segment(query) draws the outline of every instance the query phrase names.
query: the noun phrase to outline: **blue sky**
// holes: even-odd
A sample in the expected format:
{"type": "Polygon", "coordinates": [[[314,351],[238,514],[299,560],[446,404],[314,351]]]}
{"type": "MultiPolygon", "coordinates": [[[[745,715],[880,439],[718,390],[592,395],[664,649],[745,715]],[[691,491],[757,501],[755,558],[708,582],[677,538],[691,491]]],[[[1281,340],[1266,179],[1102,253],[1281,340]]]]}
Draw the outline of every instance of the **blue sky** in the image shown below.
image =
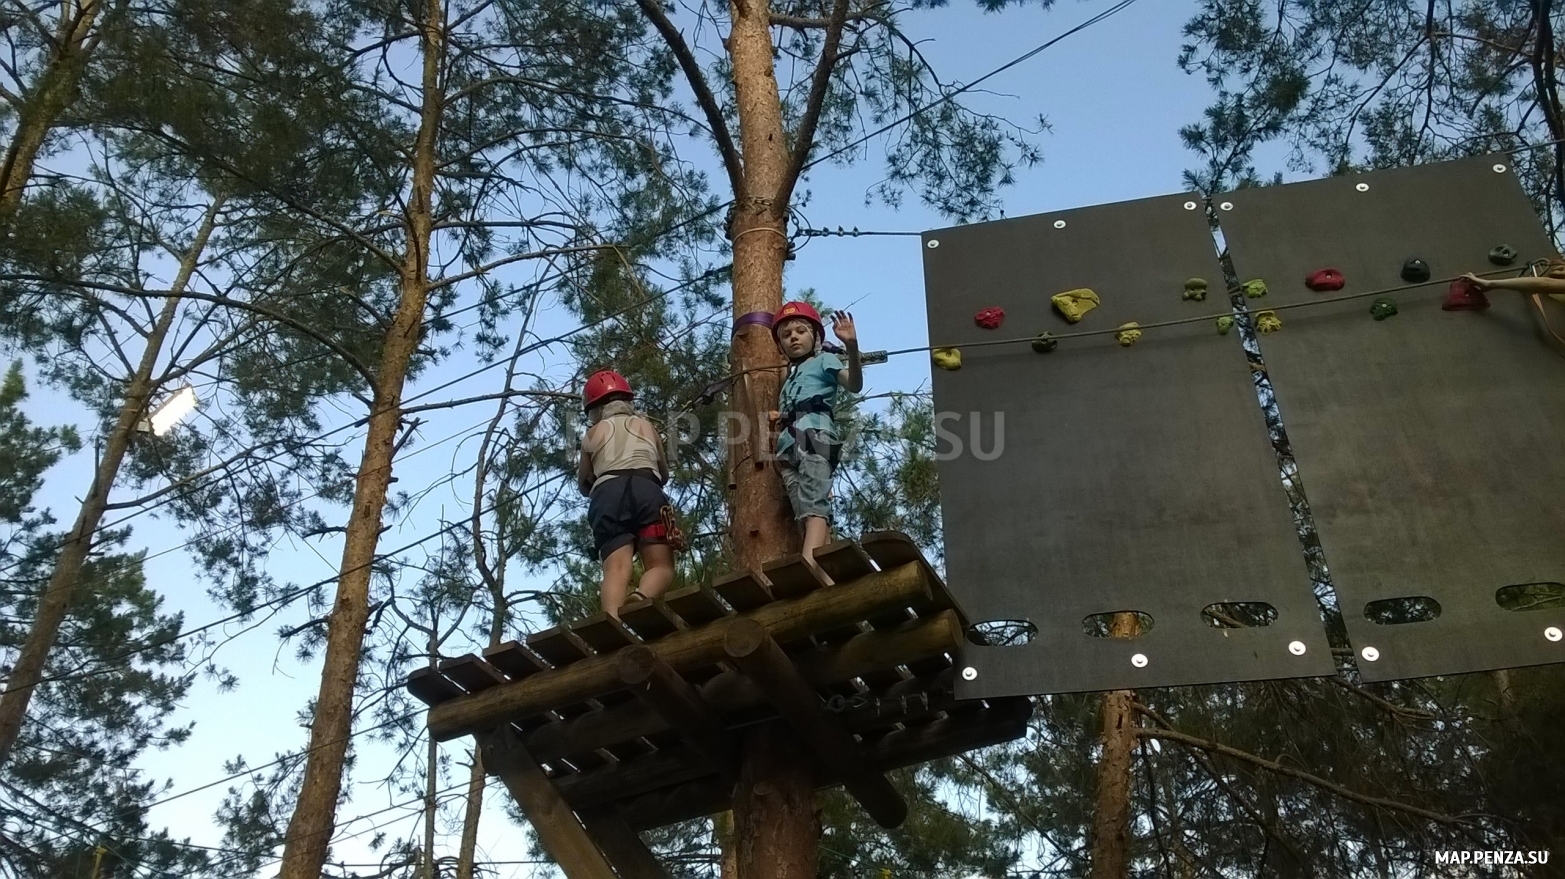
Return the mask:
{"type": "MultiPolygon", "coordinates": [[[[1006,215],[1017,216],[1180,191],[1180,173],[1198,160],[1179,145],[1177,129],[1198,119],[1211,94],[1205,81],[1176,69],[1181,27],[1195,9],[1192,0],[1144,0],[987,83],[971,103],[1019,122],[1047,116],[1053,130],[1039,137],[1044,163],[1018,172],[1018,184],[1004,194],[1006,215]]],[[[177,721],[197,723],[188,745],[144,760],[141,767],[154,777],[171,778],[176,793],[224,776],[223,762],[242,754],[253,766],[306,744],[297,714],[318,687],[318,663],[299,663],[273,636],[278,627],[307,619],[297,607],[226,645],[217,660],[241,676],[238,692],[222,694],[198,682],[177,721]]],[[[918,237],[815,238],[789,266],[788,290],[812,288],[830,305],[853,303],[863,344],[868,350],[920,346],[932,340],[925,318],[918,237]]],[[[1107,7],[1107,3],[1061,0],[1051,11],[1023,8],[986,16],[967,0],[954,0],[949,8],[907,15],[905,25],[943,78],[968,82],[1107,7]]],[[[873,148],[870,160],[848,170],[823,165],[806,180],[803,212],[816,227],[916,231],[950,224],[910,199],[900,212],[865,200],[882,171],[873,148]]],[[[424,429],[422,442],[398,466],[399,488],[411,491],[433,482],[475,451],[477,441],[467,435],[433,448],[431,442],[476,427],[493,413],[486,405],[447,412],[424,429]]],[[[226,613],[206,599],[183,554],[172,553],[148,563],[149,581],[193,627],[226,613]]],[[[383,551],[427,534],[441,515],[455,516],[471,501],[469,485],[437,489],[382,536],[383,551]]],[[[151,822],[210,846],[220,838],[208,819],[224,791],[220,786],[156,809],[151,822]]],[[[391,757],[383,749],[362,745],[351,799],[340,812],[339,829],[354,817],[408,798],[370,785],[391,757]]],[[[331,576],[341,548],[330,541],[282,546],[273,562],[279,578],[302,584],[331,576]]],[[[926,387],[930,366],[922,355],[907,355],[866,371],[868,393],[926,387]]],[[[485,856],[502,861],[527,858],[521,832],[501,819],[500,798],[492,788],[481,838],[485,856]]],[[[62,519],[73,517],[89,451],[50,472],[46,500],[62,519]]],[[[141,518],[131,543],[155,553],[186,539],[170,525],[141,518]]],[[[80,411],[36,386],[29,410],[39,422],[81,421],[80,411]]],[[[420,380],[410,395],[467,371],[473,361],[459,358],[420,380]]],[[[493,374],[442,392],[441,397],[492,392],[499,378],[493,374]]],[[[337,857],[354,863],[379,860],[357,839],[340,846],[337,857]]],[[[535,875],[525,864],[496,867],[500,877],[535,875]]],[[[544,317],[544,330],[569,326],[557,309],[544,317]]],[[[396,836],[414,833],[412,820],[383,828],[396,836]]],[[[568,365],[538,362],[554,375],[569,375],[568,365]]],[[[689,156],[716,170],[710,153],[689,156]]],[[[329,520],[340,523],[346,511],[328,511],[329,520]]],[[[466,743],[447,749],[460,760],[466,743]]],[[[346,827],[348,834],[369,826],[362,822],[346,827]]]]}

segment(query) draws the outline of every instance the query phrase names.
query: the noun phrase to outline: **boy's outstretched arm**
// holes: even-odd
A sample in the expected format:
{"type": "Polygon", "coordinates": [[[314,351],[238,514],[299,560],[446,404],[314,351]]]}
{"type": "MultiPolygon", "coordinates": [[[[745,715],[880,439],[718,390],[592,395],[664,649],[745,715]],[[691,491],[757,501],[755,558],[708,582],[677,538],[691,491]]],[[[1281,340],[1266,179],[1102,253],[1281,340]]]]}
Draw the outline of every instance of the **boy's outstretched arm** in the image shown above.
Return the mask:
{"type": "Polygon", "coordinates": [[[851,392],[857,393],[863,390],[862,362],[853,316],[848,312],[835,312],[832,319],[833,330],[846,349],[848,363],[846,372],[838,372],[838,383],[851,392]]]}

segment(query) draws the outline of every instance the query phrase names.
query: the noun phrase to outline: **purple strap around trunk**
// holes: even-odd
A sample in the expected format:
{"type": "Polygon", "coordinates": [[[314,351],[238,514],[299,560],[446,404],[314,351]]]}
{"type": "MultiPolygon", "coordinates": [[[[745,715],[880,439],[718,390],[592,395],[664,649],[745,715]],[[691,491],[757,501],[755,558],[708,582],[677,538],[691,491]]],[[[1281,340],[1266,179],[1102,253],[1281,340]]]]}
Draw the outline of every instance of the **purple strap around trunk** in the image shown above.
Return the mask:
{"type": "Polygon", "coordinates": [[[769,312],[759,311],[745,314],[737,318],[733,325],[733,334],[737,335],[740,330],[749,325],[761,325],[770,328],[773,322],[773,315],[769,312]]]}

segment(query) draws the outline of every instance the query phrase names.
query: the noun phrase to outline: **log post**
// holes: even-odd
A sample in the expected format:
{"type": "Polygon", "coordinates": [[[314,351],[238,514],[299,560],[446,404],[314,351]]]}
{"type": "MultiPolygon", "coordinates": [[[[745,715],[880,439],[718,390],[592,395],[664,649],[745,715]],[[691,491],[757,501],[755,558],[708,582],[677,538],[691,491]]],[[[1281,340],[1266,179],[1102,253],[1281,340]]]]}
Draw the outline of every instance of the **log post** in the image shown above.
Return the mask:
{"type": "Polygon", "coordinates": [[[570,879],[616,879],[616,874],[585,828],[535,761],[508,727],[501,727],[480,737],[483,761],[503,782],[536,832],[543,847],[570,879]]]}

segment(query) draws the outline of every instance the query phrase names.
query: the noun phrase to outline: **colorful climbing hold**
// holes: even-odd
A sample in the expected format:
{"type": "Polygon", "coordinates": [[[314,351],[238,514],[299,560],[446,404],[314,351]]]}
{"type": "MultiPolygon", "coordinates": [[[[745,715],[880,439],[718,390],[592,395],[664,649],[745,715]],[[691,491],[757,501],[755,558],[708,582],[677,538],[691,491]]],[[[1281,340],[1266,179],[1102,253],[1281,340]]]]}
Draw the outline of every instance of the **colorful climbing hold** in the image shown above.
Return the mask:
{"type": "Polygon", "coordinates": [[[959,349],[952,347],[933,348],[932,355],[932,360],[935,365],[942,369],[954,371],[961,368],[962,360],[959,349]]]}
{"type": "Polygon", "coordinates": [[[1190,278],[1184,284],[1182,299],[1186,300],[1203,301],[1208,291],[1208,282],[1201,278],[1190,278]]]}
{"type": "Polygon", "coordinates": [[[1431,270],[1426,262],[1418,258],[1410,258],[1405,261],[1401,270],[1400,277],[1409,284],[1416,284],[1423,283],[1429,280],[1431,276],[1431,270]]]}
{"type": "Polygon", "coordinates": [[[1506,244],[1502,244],[1495,247],[1489,252],[1488,257],[1490,262],[1496,265],[1505,266],[1511,265],[1516,259],[1518,255],[1516,249],[1506,244]]]}
{"type": "Polygon", "coordinates": [[[1002,323],[1005,317],[1004,309],[997,307],[987,307],[977,312],[974,317],[975,324],[982,329],[990,330],[997,329],[1002,323]]]}
{"type": "Polygon", "coordinates": [[[1306,286],[1313,291],[1319,292],[1341,290],[1345,284],[1345,278],[1337,268],[1324,268],[1311,273],[1305,280],[1306,286]]]}
{"type": "Polygon", "coordinates": [[[1245,296],[1249,298],[1258,298],[1266,295],[1268,289],[1263,279],[1253,279],[1242,283],[1242,289],[1245,296]]]}
{"type": "Polygon", "coordinates": [[[1442,303],[1442,309],[1447,311],[1468,310],[1483,310],[1489,308],[1490,304],[1485,294],[1477,287],[1465,278],[1460,277],[1453,280],[1442,303]]]}
{"type": "Polygon", "coordinates": [[[1092,290],[1085,288],[1079,288],[1054,295],[1051,299],[1053,305],[1068,322],[1075,323],[1081,320],[1085,314],[1100,304],[1099,296],[1092,290]]]}
{"type": "Polygon", "coordinates": [[[1141,338],[1142,332],[1138,322],[1128,322],[1119,326],[1115,335],[1119,345],[1124,347],[1128,347],[1132,345],[1141,338]]]}
{"type": "Polygon", "coordinates": [[[1373,300],[1371,307],[1370,312],[1374,320],[1379,321],[1383,320],[1398,313],[1398,309],[1395,300],[1389,297],[1380,297],[1373,300]]]}
{"type": "Polygon", "coordinates": [[[1032,349],[1038,353],[1049,353],[1057,349],[1058,341],[1052,334],[1045,332],[1036,337],[1031,343],[1032,349]]]}
{"type": "Polygon", "coordinates": [[[1282,329],[1282,323],[1280,319],[1274,311],[1264,311],[1256,314],[1255,326],[1257,331],[1263,334],[1268,334],[1282,329]]]}
{"type": "Polygon", "coordinates": [[[1216,324],[1217,330],[1220,335],[1226,335],[1232,328],[1234,324],[1234,318],[1229,315],[1224,315],[1216,318],[1216,324]]]}

